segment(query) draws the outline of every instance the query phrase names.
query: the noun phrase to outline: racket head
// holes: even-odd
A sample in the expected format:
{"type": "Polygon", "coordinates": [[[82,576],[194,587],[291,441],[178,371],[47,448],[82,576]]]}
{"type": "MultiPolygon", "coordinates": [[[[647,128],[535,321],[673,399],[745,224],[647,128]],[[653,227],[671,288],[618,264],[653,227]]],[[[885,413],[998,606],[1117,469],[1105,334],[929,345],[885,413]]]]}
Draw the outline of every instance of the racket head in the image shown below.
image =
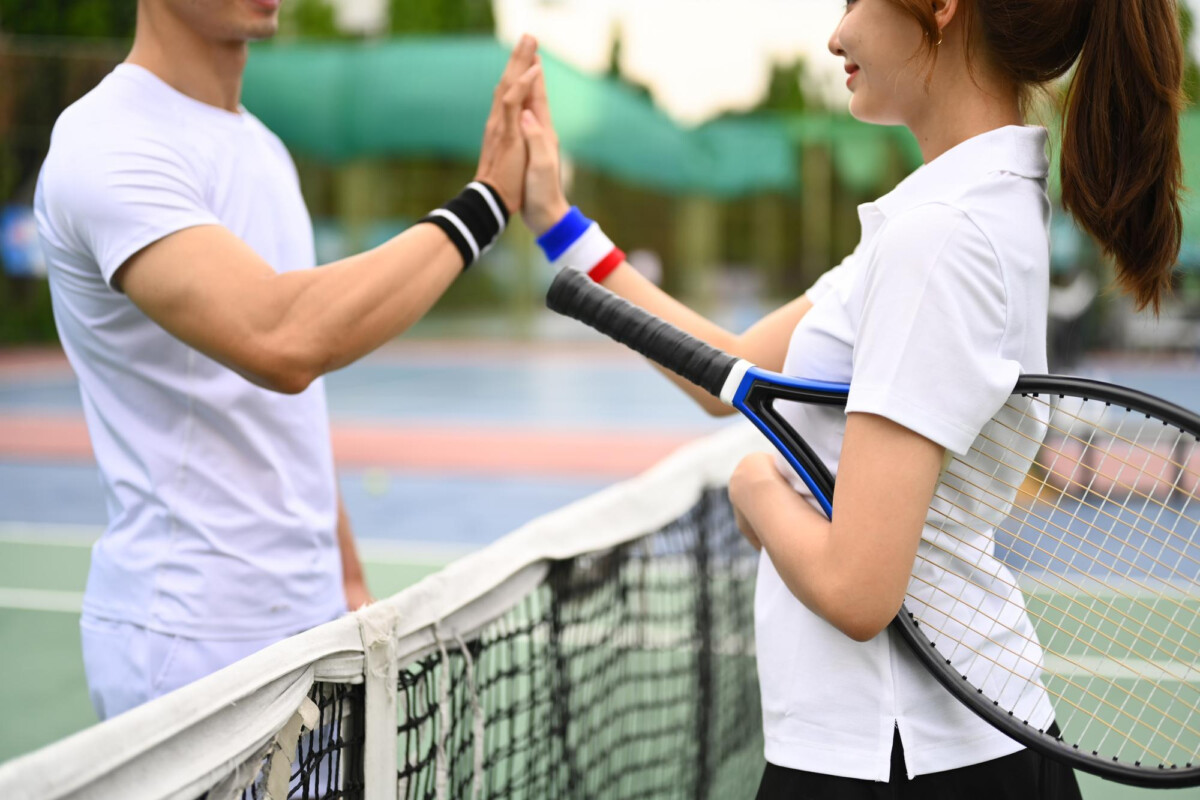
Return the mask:
{"type": "Polygon", "coordinates": [[[904,608],[893,625],[940,682],[973,711],[1021,743],[1082,770],[1128,784],[1162,788],[1200,785],[1200,449],[1197,445],[1200,418],[1185,410],[1130,389],[1074,378],[1027,376],[966,454],[953,456],[942,474],[922,538],[904,608]]]}

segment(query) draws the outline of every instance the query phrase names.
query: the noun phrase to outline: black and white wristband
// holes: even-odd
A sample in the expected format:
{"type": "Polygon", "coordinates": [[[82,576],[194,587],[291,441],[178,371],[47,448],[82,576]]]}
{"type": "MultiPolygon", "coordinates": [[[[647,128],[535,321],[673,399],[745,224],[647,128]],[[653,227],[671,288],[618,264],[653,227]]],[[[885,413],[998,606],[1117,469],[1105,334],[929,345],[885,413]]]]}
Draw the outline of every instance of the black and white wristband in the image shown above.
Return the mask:
{"type": "Polygon", "coordinates": [[[507,226],[509,214],[504,202],[497,191],[485,183],[473,180],[458,196],[442,207],[435,210],[418,222],[432,224],[441,229],[456,247],[464,260],[464,269],[470,266],[489,250],[507,226]]]}

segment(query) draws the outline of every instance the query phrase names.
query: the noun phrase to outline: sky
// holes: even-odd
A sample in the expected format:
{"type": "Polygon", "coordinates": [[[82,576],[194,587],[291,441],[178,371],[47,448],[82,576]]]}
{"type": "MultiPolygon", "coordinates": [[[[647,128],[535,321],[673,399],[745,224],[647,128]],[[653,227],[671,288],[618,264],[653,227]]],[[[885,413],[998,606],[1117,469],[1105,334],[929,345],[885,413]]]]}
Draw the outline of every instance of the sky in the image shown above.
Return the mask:
{"type": "MultiPolygon", "coordinates": [[[[814,86],[831,104],[848,101],[841,61],[828,53],[826,43],[844,8],[844,0],[493,0],[499,39],[514,43],[522,32],[536,34],[545,50],[584,70],[598,72],[608,69],[615,31],[621,30],[623,74],[649,87],[658,105],[683,123],[698,124],[722,112],[752,109],[766,92],[773,64],[792,62],[799,54],[805,57],[814,86]]],[[[370,27],[386,13],[386,0],[333,0],[340,16],[349,27],[370,27]]],[[[1192,49],[1200,59],[1200,37],[1193,37],[1192,49]]],[[[1200,16],[1200,0],[1187,1],[1200,16]]]]}
{"type": "Polygon", "coordinates": [[[799,53],[806,55],[815,82],[831,101],[841,97],[845,78],[841,62],[828,53],[825,45],[845,6],[838,0],[494,0],[499,37],[512,42],[525,30],[537,36],[545,50],[588,71],[608,69],[615,32],[621,31],[623,74],[649,87],[657,103],[681,122],[698,123],[724,111],[746,110],[757,104],[767,89],[773,64],[793,61],[799,53]]]}

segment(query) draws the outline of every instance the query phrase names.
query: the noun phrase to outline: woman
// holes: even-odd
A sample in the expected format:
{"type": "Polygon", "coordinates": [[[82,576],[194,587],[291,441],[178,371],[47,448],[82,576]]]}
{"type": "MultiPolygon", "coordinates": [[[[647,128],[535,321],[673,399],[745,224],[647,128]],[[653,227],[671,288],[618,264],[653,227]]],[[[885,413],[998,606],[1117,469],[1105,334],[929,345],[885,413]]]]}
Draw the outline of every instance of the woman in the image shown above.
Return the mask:
{"type": "MultiPolygon", "coordinates": [[[[756,633],[768,764],[758,792],[760,798],[1008,797],[1079,798],[1072,771],[1023,749],[954,702],[885,629],[903,600],[944,455],[964,452],[1008,396],[1019,374],[1044,372],[1049,260],[1046,131],[1023,123],[1032,92],[1078,63],[1064,125],[1062,179],[1064,204],[1115,259],[1119,283],[1143,306],[1157,307],[1180,245],[1178,120],[1184,57],[1173,0],[850,0],[828,48],[845,62],[853,116],[870,123],[907,125],[921,146],[925,164],[884,198],[860,208],[863,238],[854,253],[807,292],[738,336],[720,329],[645,282],[595,226],[570,210],[559,189],[557,147],[541,87],[521,119],[530,150],[525,217],[557,265],[584,269],[614,291],[728,352],[788,374],[851,384],[847,410],[790,407],[788,418],[838,476],[832,524],[810,503],[807,490],[785,464],[764,454],[745,458],[731,479],[730,492],[743,534],[762,551],[756,596],[756,633]]],[[[716,414],[726,410],[700,389],[677,380],[699,404],[716,414]]]]}

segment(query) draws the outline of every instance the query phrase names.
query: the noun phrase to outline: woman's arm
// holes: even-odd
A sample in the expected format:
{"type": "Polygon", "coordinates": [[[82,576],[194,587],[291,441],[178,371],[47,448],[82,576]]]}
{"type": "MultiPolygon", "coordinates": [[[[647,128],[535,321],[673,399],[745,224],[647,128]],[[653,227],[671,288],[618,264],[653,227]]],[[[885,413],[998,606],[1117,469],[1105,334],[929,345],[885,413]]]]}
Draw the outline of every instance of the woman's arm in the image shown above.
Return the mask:
{"type": "Polygon", "coordinates": [[[743,531],[754,545],[765,548],[777,572],[793,594],[811,610],[855,640],[864,642],[879,634],[899,611],[906,591],[926,515],[936,487],[944,453],[943,447],[882,416],[852,412],[848,417],[839,467],[832,522],[811,506],[778,472],[770,455],[752,454],[739,465],[730,483],[730,493],[743,531]]]}
{"type": "MultiPolygon", "coordinates": [[[[694,311],[659,288],[625,262],[604,281],[605,286],[626,299],[711,345],[766,369],[781,371],[793,331],[802,318],[812,307],[811,301],[803,295],[769,314],[740,335],[731,333],[694,311]]],[[[654,365],[662,373],[692,398],[700,407],[713,416],[731,415],[736,411],[696,385],[672,372],[654,365]]]]}
{"type": "MultiPolygon", "coordinates": [[[[605,286],[628,300],[715,347],[768,369],[781,371],[793,330],[813,304],[803,295],[772,313],[740,335],[729,332],[676,300],[643,277],[627,263],[623,263],[604,282],[605,286]]],[[[525,189],[524,219],[535,235],[542,235],[566,215],[570,207],[561,189],[559,147],[557,136],[552,126],[543,77],[538,75],[531,90],[529,106],[522,115],[522,130],[529,147],[529,163],[525,189]]],[[[717,416],[735,413],[731,409],[705,391],[668,371],[659,369],[708,413],[717,416]]]]}

